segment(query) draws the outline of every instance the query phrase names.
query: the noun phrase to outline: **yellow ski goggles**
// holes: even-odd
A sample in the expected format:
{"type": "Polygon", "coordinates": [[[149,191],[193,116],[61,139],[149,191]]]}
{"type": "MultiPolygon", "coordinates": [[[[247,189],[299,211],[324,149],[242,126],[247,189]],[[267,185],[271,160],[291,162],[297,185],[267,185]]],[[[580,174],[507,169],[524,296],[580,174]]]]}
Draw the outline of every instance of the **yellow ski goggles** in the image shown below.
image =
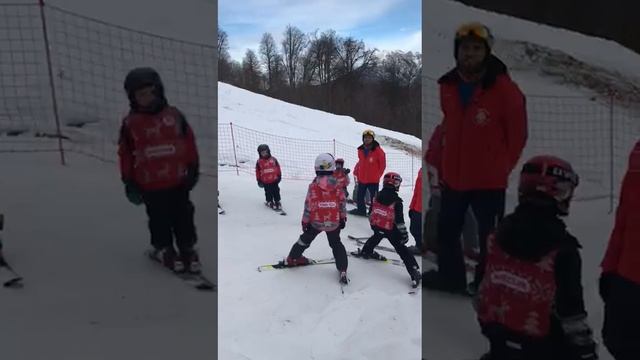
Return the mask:
{"type": "Polygon", "coordinates": [[[493,44],[493,37],[489,29],[485,25],[475,22],[467,23],[462,25],[457,29],[455,37],[456,37],[456,41],[466,37],[470,37],[470,36],[479,38],[487,42],[490,48],[493,44]]]}

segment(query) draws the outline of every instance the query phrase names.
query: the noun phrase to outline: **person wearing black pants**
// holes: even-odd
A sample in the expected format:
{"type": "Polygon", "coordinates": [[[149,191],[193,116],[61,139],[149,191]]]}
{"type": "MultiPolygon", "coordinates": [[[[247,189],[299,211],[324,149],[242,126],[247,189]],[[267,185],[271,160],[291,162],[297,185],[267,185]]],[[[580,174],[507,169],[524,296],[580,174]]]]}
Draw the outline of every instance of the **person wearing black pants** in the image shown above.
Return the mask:
{"type": "Polygon", "coordinates": [[[362,183],[358,183],[357,202],[357,214],[363,214],[370,213],[370,208],[368,212],[367,211],[365,200],[366,195],[368,191],[368,194],[372,200],[377,194],[379,190],[379,184],[375,183],[368,184],[362,183]]]}
{"type": "Polygon", "coordinates": [[[438,258],[439,278],[433,287],[454,292],[467,293],[466,268],[460,238],[467,210],[470,205],[477,221],[480,252],[480,260],[476,269],[474,280],[469,289],[474,292],[482,276],[483,269],[486,252],[486,240],[504,214],[505,190],[489,190],[457,191],[446,188],[442,190],[442,199],[440,213],[438,219],[438,258]]]}
{"type": "Polygon", "coordinates": [[[174,189],[144,193],[143,198],[149,220],[148,224],[151,235],[151,243],[154,248],[165,248],[173,246],[173,235],[176,240],[176,245],[180,253],[185,253],[190,251],[197,242],[196,229],[194,223],[194,215],[195,209],[193,204],[189,198],[189,193],[187,189],[180,188],[174,189]]]}
{"type": "MultiPolygon", "coordinates": [[[[335,230],[326,232],[327,238],[330,246],[332,250],[335,261],[336,267],[339,272],[343,272],[347,270],[348,263],[346,250],[340,239],[340,235],[341,229],[339,228],[335,230]]],[[[299,238],[299,239],[293,246],[288,256],[292,259],[297,259],[301,257],[303,252],[308,248],[318,235],[322,232],[310,226],[299,238]]]]}
{"type": "Polygon", "coordinates": [[[279,181],[278,182],[267,184],[268,183],[263,184],[265,192],[265,198],[267,203],[271,203],[280,204],[281,198],[280,196],[279,181]]]}
{"type": "Polygon", "coordinates": [[[408,241],[408,234],[404,221],[402,199],[397,195],[402,179],[398,173],[390,172],[384,175],[383,182],[383,188],[378,195],[372,200],[372,213],[369,219],[371,227],[374,233],[366,242],[362,248],[351,254],[355,256],[367,259],[384,260],[387,259],[374,250],[383,238],[387,238],[401,258],[411,278],[413,287],[417,287],[419,285],[421,274],[416,260],[409,250],[405,245],[408,241]]]}

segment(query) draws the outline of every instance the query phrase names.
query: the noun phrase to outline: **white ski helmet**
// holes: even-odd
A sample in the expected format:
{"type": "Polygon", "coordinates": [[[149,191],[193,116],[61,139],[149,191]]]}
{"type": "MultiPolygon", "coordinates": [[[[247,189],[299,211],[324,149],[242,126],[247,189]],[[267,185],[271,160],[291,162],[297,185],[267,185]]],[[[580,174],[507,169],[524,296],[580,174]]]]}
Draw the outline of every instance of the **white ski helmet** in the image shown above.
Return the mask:
{"type": "Polygon", "coordinates": [[[336,168],[335,164],[335,160],[333,156],[329,153],[322,153],[317,156],[314,167],[316,172],[318,175],[323,174],[329,174],[334,172],[336,168]]]}

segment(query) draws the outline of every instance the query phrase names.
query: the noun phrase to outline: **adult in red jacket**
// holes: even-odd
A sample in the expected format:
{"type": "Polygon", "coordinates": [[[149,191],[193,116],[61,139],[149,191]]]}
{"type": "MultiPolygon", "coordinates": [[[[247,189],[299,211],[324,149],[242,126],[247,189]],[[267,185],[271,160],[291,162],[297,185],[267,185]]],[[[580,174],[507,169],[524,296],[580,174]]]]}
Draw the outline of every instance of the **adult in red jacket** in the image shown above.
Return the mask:
{"type": "Polygon", "coordinates": [[[358,190],[357,197],[357,208],[350,211],[349,213],[354,215],[365,216],[367,215],[365,200],[366,193],[368,192],[372,200],[379,190],[379,182],[386,168],[386,154],[375,139],[375,133],[371,130],[365,130],[362,135],[363,145],[358,147],[358,159],[357,172],[354,170],[354,175],[357,179],[358,190]]]}
{"type": "Polygon", "coordinates": [[[125,88],[130,101],[130,112],[124,119],[121,126],[118,151],[121,176],[128,200],[137,205],[144,203],[149,220],[148,224],[151,236],[151,244],[154,249],[153,256],[175,271],[200,272],[200,264],[194,246],[197,240],[194,222],[194,207],[188,196],[198,181],[199,171],[198,153],[193,132],[184,115],[173,106],[169,106],[165,97],[163,84],[157,72],[150,68],[136,68],[129,72],[125,81],[125,88]],[[180,254],[176,253],[173,243],[173,234],[180,254]]]}
{"type": "Polygon", "coordinates": [[[422,241],[422,204],[423,200],[422,193],[422,166],[418,173],[415,184],[412,199],[409,208],[410,232],[414,238],[416,244],[407,248],[414,254],[420,254],[423,248],[422,241]]]}
{"type": "Polygon", "coordinates": [[[456,33],[454,50],[457,66],[439,79],[441,106],[444,116],[442,125],[445,136],[442,157],[442,170],[440,181],[442,185],[442,205],[438,227],[438,271],[428,272],[423,284],[428,288],[452,292],[467,292],[466,274],[460,238],[466,210],[471,205],[478,223],[480,247],[480,260],[476,277],[470,288],[473,292],[477,287],[486,250],[486,238],[504,212],[505,193],[509,175],[519,160],[527,139],[527,121],[524,95],[508,75],[506,67],[498,58],[491,54],[492,37],[488,28],[480,23],[464,24],[456,33]]]}
{"type": "Polygon", "coordinates": [[[600,280],[600,294],[605,304],[604,322],[602,332],[604,343],[612,355],[618,360],[639,358],[640,350],[640,328],[637,323],[640,319],[640,182],[640,142],[638,142],[630,154],[627,171],[623,180],[622,185],[619,204],[617,209],[614,227],[611,234],[607,250],[602,263],[602,274],[600,280]]]}

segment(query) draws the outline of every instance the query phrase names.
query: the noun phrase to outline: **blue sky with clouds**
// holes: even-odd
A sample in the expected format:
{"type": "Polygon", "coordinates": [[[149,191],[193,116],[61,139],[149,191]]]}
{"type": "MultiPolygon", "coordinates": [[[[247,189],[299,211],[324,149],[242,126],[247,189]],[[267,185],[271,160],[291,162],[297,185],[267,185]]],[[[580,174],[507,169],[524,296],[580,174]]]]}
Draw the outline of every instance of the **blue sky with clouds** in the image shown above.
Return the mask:
{"type": "Polygon", "coordinates": [[[328,29],[334,29],[341,36],[351,36],[363,40],[368,47],[373,47],[383,50],[396,50],[421,52],[421,0],[218,0],[218,24],[229,35],[230,53],[233,59],[241,60],[247,48],[257,51],[259,47],[259,42],[264,32],[271,32],[278,45],[287,24],[295,25],[307,34],[317,29],[321,32],[328,29]]]}

